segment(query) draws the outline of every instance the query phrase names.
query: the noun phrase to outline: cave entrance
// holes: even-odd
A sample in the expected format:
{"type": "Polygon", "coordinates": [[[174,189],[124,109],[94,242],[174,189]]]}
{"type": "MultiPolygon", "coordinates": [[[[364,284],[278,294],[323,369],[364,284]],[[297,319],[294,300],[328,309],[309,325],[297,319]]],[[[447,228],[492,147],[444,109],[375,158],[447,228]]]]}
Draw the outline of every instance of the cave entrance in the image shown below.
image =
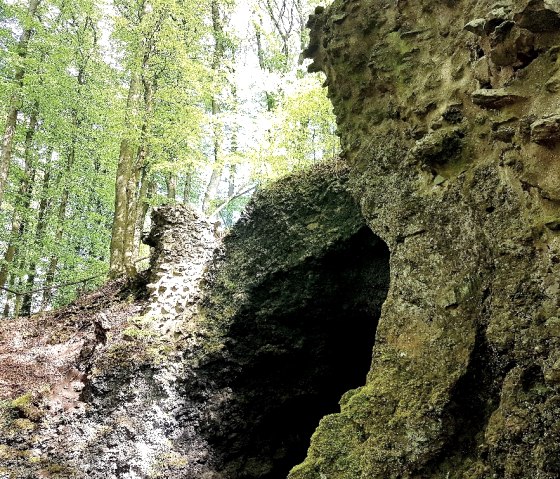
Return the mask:
{"type": "Polygon", "coordinates": [[[222,456],[224,477],[240,479],[285,479],[290,469],[304,459],[312,434],[323,416],[340,411],[338,401],[346,391],[364,385],[371,362],[378,319],[389,288],[389,251],[385,243],[364,226],[348,240],[332,246],[323,257],[309,259],[296,268],[270,278],[269,284],[261,289],[263,298],[252,298],[256,307],[238,316],[229,331],[230,381],[233,399],[221,425],[220,439],[214,438],[214,446],[222,456]]]}

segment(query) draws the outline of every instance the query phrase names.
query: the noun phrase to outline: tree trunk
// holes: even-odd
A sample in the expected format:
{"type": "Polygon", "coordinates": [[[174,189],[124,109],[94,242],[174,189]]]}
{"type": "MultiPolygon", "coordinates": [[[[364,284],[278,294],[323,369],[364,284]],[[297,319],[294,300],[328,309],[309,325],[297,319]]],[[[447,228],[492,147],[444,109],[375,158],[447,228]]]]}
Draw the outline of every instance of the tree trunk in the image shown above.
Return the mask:
{"type": "Polygon", "coordinates": [[[26,218],[20,216],[29,210],[31,203],[32,190],[36,171],[33,164],[32,153],[33,138],[37,127],[37,112],[35,108],[31,115],[26,135],[25,142],[24,158],[25,170],[20,185],[18,199],[21,203],[16,205],[13,213],[11,230],[10,241],[5,254],[3,263],[0,269],[0,287],[4,287],[7,280],[10,268],[16,256],[18,240],[23,237],[27,225],[26,218]]]}
{"type": "MultiPolygon", "coordinates": [[[[259,25],[255,25],[255,33],[257,49],[257,56],[259,64],[260,69],[264,71],[269,71],[270,69],[266,66],[265,59],[264,49],[263,49],[261,32],[262,26],[262,20],[263,19],[259,18],[259,25]]],[[[265,98],[267,111],[270,112],[274,109],[275,105],[274,93],[265,90],[265,98]]]]}
{"type": "Polygon", "coordinates": [[[221,180],[223,167],[218,164],[218,152],[216,148],[214,150],[214,165],[209,182],[206,189],[203,202],[202,209],[204,213],[209,214],[210,212],[211,201],[216,197],[218,188],[221,180]]]}
{"type": "Polygon", "coordinates": [[[177,192],[177,175],[173,173],[168,173],[166,176],[167,196],[168,200],[173,203],[176,202],[177,192]]]}
{"type": "MultiPolygon", "coordinates": [[[[42,192],[39,207],[37,223],[35,234],[35,244],[41,244],[46,227],[46,215],[49,202],[47,197],[50,181],[50,172],[47,166],[44,175],[42,185],[42,192]]],[[[35,286],[35,281],[37,273],[37,264],[35,258],[31,262],[28,270],[29,272],[26,283],[25,290],[29,292],[24,295],[22,305],[22,313],[25,315],[30,315],[32,311],[33,294],[31,292],[35,286]]],[[[46,156],[49,157],[53,154],[51,153],[46,156]]]]}
{"type": "Polygon", "coordinates": [[[134,251],[135,262],[138,259],[142,236],[144,229],[145,220],[150,209],[150,205],[148,199],[153,196],[155,188],[155,183],[151,180],[144,180],[140,189],[145,189],[145,191],[140,193],[141,202],[140,202],[135,229],[135,236],[134,240],[135,252],[134,251]]]}
{"type": "MultiPolygon", "coordinates": [[[[6,292],[6,297],[4,305],[3,313],[3,317],[8,318],[10,314],[10,304],[11,306],[13,300],[14,294],[10,292],[6,292]]],[[[15,274],[11,274],[10,276],[8,288],[13,291],[15,286],[15,279],[16,275],[15,274]]]]}
{"type": "MultiPolygon", "coordinates": [[[[11,97],[2,139],[0,154],[0,207],[6,189],[10,165],[12,160],[13,144],[17,123],[17,119],[21,102],[21,91],[25,74],[25,70],[23,66],[24,61],[28,53],[28,46],[33,30],[31,26],[27,26],[24,30],[19,40],[17,49],[19,60],[19,64],[16,70],[14,80],[15,90],[11,97]]],[[[28,9],[28,15],[32,20],[35,16],[41,0],[29,0],[28,9]]]]}
{"type": "MultiPolygon", "coordinates": [[[[211,176],[205,192],[202,207],[204,213],[209,214],[212,199],[216,197],[217,192],[222,175],[223,166],[220,163],[220,128],[216,121],[220,110],[216,97],[214,96],[211,101],[211,113],[214,121],[213,130],[213,166],[211,176]]],[[[212,11],[212,23],[214,42],[214,49],[212,67],[215,76],[216,76],[222,62],[225,51],[225,47],[223,39],[224,32],[218,4],[217,0],[213,0],[211,5],[212,11]]]]}
{"type": "MultiPolygon", "coordinates": [[[[46,309],[50,304],[52,300],[52,288],[59,260],[59,255],[53,254],[50,259],[45,278],[45,288],[42,299],[41,310],[46,309]]],[[[65,187],[62,194],[58,209],[57,218],[57,227],[55,235],[55,240],[54,244],[58,245],[62,242],[64,230],[64,225],[69,197],[69,191],[67,187],[65,187]]],[[[73,162],[69,159],[67,165],[66,173],[69,171],[73,162]]]]}
{"type": "MultiPolygon", "coordinates": [[[[125,274],[125,263],[124,252],[125,238],[128,219],[128,213],[130,192],[129,192],[135,148],[133,141],[128,136],[132,127],[129,122],[125,126],[125,132],[124,137],[121,141],[119,157],[116,174],[115,191],[115,207],[110,248],[110,273],[113,278],[125,274]]],[[[137,115],[137,106],[140,93],[140,76],[137,74],[133,74],[130,82],[126,108],[130,115],[137,115]]]]}
{"type": "Polygon", "coordinates": [[[10,273],[10,268],[14,260],[16,252],[16,244],[18,233],[20,229],[21,224],[18,217],[16,213],[14,213],[11,228],[10,241],[4,255],[2,267],[0,269],[0,288],[5,287],[6,282],[10,273]]]}

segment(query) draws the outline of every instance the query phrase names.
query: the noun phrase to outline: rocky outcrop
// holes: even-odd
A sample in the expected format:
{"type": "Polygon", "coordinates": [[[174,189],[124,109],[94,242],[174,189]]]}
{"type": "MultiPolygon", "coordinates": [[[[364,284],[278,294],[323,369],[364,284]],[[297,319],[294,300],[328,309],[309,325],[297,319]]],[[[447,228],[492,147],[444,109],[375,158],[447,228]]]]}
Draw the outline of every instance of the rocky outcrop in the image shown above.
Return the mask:
{"type": "Polygon", "coordinates": [[[340,161],[321,165],[276,183],[256,195],[247,213],[218,248],[210,225],[187,207],[163,207],[154,211],[152,232],[145,240],[153,247],[151,265],[142,283],[135,285],[136,298],[125,299],[126,287],[115,284],[58,313],[60,331],[54,337],[50,315],[25,319],[49,335],[29,334],[12,340],[5,324],[2,349],[10,349],[13,362],[37,364],[39,357],[29,358],[27,352],[50,340],[57,351],[67,351],[57,374],[46,376],[38,366],[34,377],[18,389],[14,378],[0,371],[0,377],[11,380],[14,387],[3,390],[0,456],[5,477],[116,478],[229,478],[284,478],[292,466],[303,459],[312,433],[323,415],[338,410],[339,397],[363,383],[370,364],[377,323],[389,283],[389,254],[385,244],[368,229],[357,204],[348,191],[348,168],[340,161]],[[64,408],[50,408],[52,391],[59,391],[66,401],[64,408]]]}
{"type": "Polygon", "coordinates": [[[205,368],[222,401],[214,409],[212,419],[203,428],[205,436],[213,446],[219,477],[230,479],[284,479],[291,467],[304,458],[312,434],[322,416],[338,410],[338,402],[342,395],[363,384],[370,365],[377,323],[389,283],[389,253],[385,244],[368,229],[357,205],[348,191],[348,169],[342,162],[322,165],[288,178],[258,194],[249,207],[247,214],[225,239],[223,253],[216,258],[209,273],[206,298],[201,312],[207,324],[215,329],[211,337],[223,338],[220,349],[205,356],[205,368]]]}
{"type": "MultiPolygon", "coordinates": [[[[193,232],[176,235],[197,247],[197,253],[183,255],[180,248],[165,248],[192,277],[173,276],[173,268],[163,267],[149,282],[155,314],[147,315],[149,299],[120,303],[116,293],[98,297],[87,322],[72,309],[62,313],[65,325],[50,342],[68,345],[59,371],[36,369],[65,400],[63,410],[45,410],[47,394],[4,384],[10,400],[2,404],[1,474],[22,477],[279,479],[452,478],[558,479],[560,473],[560,150],[558,129],[560,17],[556,0],[515,0],[498,4],[485,0],[336,0],[328,9],[318,8],[309,23],[311,71],[324,70],[341,137],[345,159],[295,175],[257,194],[247,213],[215,254],[200,285],[201,266],[208,255],[204,222],[186,211],[160,223],[182,228],[194,221],[193,232]],[[180,309],[169,308],[171,299],[154,294],[160,289],[181,291],[180,309]]],[[[49,348],[37,349],[35,359],[17,353],[32,338],[19,336],[8,353],[11,364],[33,364],[49,348]]]]}
{"type": "Polygon", "coordinates": [[[560,475],[559,448],[560,386],[556,379],[560,342],[556,325],[560,298],[559,241],[555,220],[560,216],[560,170],[556,120],[558,97],[554,82],[558,71],[559,19],[557,2],[537,0],[495,3],[487,1],[427,1],[337,0],[326,11],[318,10],[312,20],[314,45],[312,69],[325,71],[355,195],[371,229],[387,243],[391,252],[391,285],[378,326],[372,365],[366,385],[343,399],[340,413],[325,417],[313,437],[306,461],[292,470],[290,479],[351,478],[555,478],[560,475]],[[450,108],[460,111],[460,117],[447,115],[450,108]],[[459,128],[462,138],[452,141],[459,128]]]}

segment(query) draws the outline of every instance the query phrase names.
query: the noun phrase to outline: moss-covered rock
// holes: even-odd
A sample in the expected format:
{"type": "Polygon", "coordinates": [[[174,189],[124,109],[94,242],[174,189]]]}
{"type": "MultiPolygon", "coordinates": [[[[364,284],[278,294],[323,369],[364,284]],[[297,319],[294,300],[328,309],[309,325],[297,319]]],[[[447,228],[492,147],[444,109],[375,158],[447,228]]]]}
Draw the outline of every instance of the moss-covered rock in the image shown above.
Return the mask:
{"type": "Polygon", "coordinates": [[[559,302],[558,237],[551,218],[558,213],[560,174],[554,119],[558,93],[548,85],[557,73],[558,13],[550,3],[518,0],[498,5],[486,1],[385,2],[377,0],[337,0],[309,24],[323,26],[312,34],[318,47],[310,56],[326,74],[356,197],[372,230],[386,241],[391,251],[391,285],[377,332],[373,362],[366,386],[342,404],[340,415],[321,423],[313,437],[307,459],[290,473],[290,478],[489,478],[558,477],[557,455],[558,391],[555,372],[559,343],[551,336],[559,302]],[[348,438],[349,425],[363,433],[359,440],[348,438]],[[445,113],[452,107],[461,111],[460,120],[445,113]],[[373,65],[364,65],[362,59],[374,53],[373,65]],[[452,142],[455,129],[461,128],[460,142],[452,142]],[[415,47],[401,55],[412,37],[415,47]],[[531,125],[538,144],[531,143],[531,125]]]}

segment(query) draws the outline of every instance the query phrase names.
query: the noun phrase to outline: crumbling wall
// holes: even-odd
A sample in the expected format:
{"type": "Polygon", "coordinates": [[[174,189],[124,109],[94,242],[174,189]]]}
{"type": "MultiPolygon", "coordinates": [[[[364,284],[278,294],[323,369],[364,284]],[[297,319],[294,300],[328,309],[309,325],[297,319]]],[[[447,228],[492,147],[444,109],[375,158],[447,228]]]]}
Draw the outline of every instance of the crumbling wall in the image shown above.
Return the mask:
{"type": "Polygon", "coordinates": [[[196,305],[200,295],[200,281],[217,245],[217,240],[213,231],[213,225],[190,208],[182,205],[157,207],[152,214],[152,226],[150,234],[143,241],[152,247],[147,288],[149,295],[149,304],[146,314],[155,319],[163,333],[167,334],[176,330],[186,320],[196,313],[196,305]]]}

